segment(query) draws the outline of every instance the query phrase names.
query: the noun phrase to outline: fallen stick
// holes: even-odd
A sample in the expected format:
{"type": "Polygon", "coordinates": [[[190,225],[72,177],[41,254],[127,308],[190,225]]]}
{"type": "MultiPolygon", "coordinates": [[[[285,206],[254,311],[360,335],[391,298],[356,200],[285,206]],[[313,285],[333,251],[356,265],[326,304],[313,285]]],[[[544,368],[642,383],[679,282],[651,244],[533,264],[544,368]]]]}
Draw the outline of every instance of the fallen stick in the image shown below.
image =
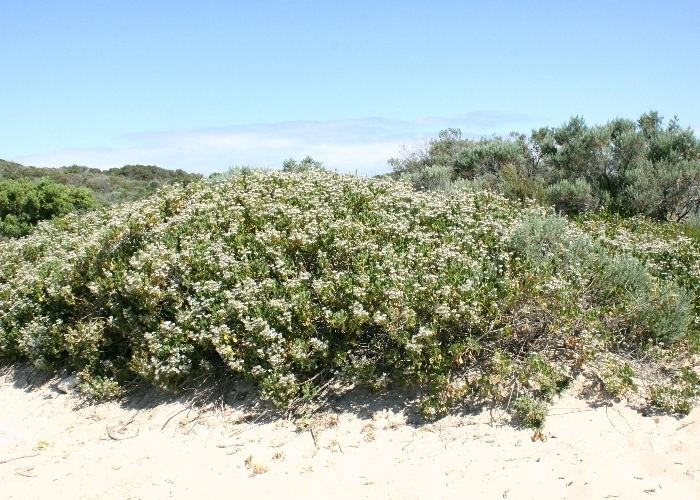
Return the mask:
{"type": "Polygon", "coordinates": [[[309,430],[312,437],[315,449],[318,450],[318,442],[317,437],[315,431],[313,427],[310,427],[309,430]]]}
{"type": "Polygon", "coordinates": [[[27,467],[25,468],[18,469],[14,472],[18,475],[25,477],[37,477],[36,473],[35,475],[30,472],[33,471],[34,467],[27,467]]]}
{"type": "Polygon", "coordinates": [[[165,428],[170,422],[174,417],[188,410],[188,408],[184,408],[170,416],[166,421],[161,428],[161,431],[165,429],[165,428]]]}
{"type": "Polygon", "coordinates": [[[2,460],[0,460],[0,465],[3,464],[17,460],[25,458],[29,458],[38,456],[40,454],[36,453],[38,454],[26,455],[20,456],[2,460]]]}

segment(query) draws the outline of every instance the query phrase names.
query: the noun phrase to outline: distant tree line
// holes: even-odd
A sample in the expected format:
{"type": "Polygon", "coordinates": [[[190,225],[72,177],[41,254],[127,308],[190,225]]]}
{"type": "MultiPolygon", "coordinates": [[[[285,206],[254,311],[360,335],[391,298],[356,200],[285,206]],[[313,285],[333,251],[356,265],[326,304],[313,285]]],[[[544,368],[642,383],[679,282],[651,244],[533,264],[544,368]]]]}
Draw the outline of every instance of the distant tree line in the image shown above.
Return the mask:
{"type": "Polygon", "coordinates": [[[150,165],[131,165],[103,170],[76,165],[57,168],[46,168],[26,166],[16,163],[0,160],[0,180],[37,179],[47,178],[64,185],[86,187],[93,191],[99,204],[106,205],[133,201],[147,197],[154,193],[161,187],[174,183],[187,183],[201,179],[201,175],[188,173],[182,170],[170,170],[150,165]]]}
{"type": "Polygon", "coordinates": [[[0,160],[0,238],[19,237],[28,234],[39,221],[49,219],[76,211],[92,210],[98,207],[133,201],[150,196],[163,186],[178,182],[187,183],[203,178],[201,175],[188,173],[182,170],[173,171],[150,165],[131,165],[105,170],[80,166],[72,166],[57,168],[43,168],[27,166],[16,163],[0,160]]]}
{"type": "Polygon", "coordinates": [[[508,138],[497,137],[475,140],[464,138],[459,129],[444,130],[424,148],[389,160],[395,176],[410,180],[418,187],[426,189],[448,189],[462,185],[495,190],[515,199],[532,199],[555,206],[558,211],[568,214],[577,214],[603,209],[626,216],[644,215],[655,219],[681,221],[698,214],[700,207],[700,143],[690,128],[682,128],[676,117],[666,124],[657,112],[644,113],[638,120],[616,119],[604,125],[588,126],[581,117],[571,118],[564,126],[539,128],[530,134],[512,134],[508,138]]]}

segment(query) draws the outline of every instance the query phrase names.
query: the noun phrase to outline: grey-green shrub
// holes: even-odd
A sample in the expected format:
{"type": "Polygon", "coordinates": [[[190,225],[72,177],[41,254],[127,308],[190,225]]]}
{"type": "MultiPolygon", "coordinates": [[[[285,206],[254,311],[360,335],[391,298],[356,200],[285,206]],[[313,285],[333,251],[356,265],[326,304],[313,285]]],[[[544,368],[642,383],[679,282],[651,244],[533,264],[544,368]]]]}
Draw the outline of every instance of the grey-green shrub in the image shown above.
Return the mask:
{"type": "Polygon", "coordinates": [[[434,165],[426,168],[418,172],[408,173],[402,175],[400,179],[408,181],[415,187],[419,189],[431,191],[448,191],[452,186],[452,175],[451,171],[448,167],[440,165],[434,165]]]}
{"type": "Polygon", "coordinates": [[[546,188],[546,193],[548,200],[555,208],[559,212],[566,214],[578,214],[590,211],[596,209],[596,202],[589,184],[584,179],[577,179],[572,182],[565,179],[546,188]]]}
{"type": "Polygon", "coordinates": [[[513,405],[513,409],[516,416],[523,426],[535,430],[542,430],[545,421],[548,414],[548,406],[542,401],[528,396],[524,396],[517,399],[513,405]]]}
{"type": "Polygon", "coordinates": [[[602,125],[588,126],[583,118],[577,116],[560,126],[539,128],[528,135],[511,133],[509,137],[493,137],[474,140],[463,137],[459,129],[444,130],[424,148],[389,160],[395,175],[419,173],[423,170],[438,166],[449,167],[453,179],[464,178],[477,181],[487,176],[496,178],[495,188],[509,198],[522,201],[529,199],[553,204],[563,213],[578,214],[601,208],[626,216],[643,215],[659,220],[680,221],[700,212],[700,142],[691,128],[681,128],[675,117],[666,124],[657,112],[644,113],[637,121],[616,118],[602,125]]]}
{"type": "Polygon", "coordinates": [[[512,248],[544,276],[551,274],[552,278],[570,276],[569,286],[579,288],[578,300],[583,300],[593,308],[603,321],[613,317],[619,333],[627,337],[636,335],[646,340],[670,343],[686,335],[693,320],[691,298],[685,290],[673,282],[660,281],[651,274],[640,261],[631,255],[610,253],[599,243],[576,231],[561,217],[536,215],[527,218],[512,232],[512,248]],[[620,308],[627,312],[620,316],[620,308]]]}

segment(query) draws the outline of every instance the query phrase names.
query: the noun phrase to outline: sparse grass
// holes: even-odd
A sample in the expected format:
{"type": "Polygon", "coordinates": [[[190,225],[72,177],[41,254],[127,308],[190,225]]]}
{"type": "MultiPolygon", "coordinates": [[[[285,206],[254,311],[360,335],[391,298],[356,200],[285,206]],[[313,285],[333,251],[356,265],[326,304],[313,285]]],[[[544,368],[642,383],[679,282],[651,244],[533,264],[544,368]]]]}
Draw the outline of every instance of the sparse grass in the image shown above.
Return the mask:
{"type": "Polygon", "coordinates": [[[364,440],[367,442],[373,442],[376,438],[376,427],[373,422],[369,422],[362,427],[361,431],[364,436],[364,440]]]}
{"type": "Polygon", "coordinates": [[[254,459],[253,455],[249,455],[244,462],[246,466],[251,472],[250,476],[254,476],[266,473],[270,470],[269,466],[259,463],[254,459]]]}

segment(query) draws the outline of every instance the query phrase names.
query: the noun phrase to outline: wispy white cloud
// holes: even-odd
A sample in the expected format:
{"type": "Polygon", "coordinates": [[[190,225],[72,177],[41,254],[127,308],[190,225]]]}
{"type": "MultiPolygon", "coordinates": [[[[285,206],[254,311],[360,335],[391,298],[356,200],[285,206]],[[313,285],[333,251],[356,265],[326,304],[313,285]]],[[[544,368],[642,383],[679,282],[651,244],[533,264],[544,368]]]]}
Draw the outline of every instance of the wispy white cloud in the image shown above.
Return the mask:
{"type": "Polygon", "coordinates": [[[431,117],[410,121],[377,118],[325,121],[296,121],[207,129],[130,134],[119,138],[114,146],[63,150],[31,155],[12,159],[22,163],[39,166],[56,166],[76,164],[102,168],[107,168],[136,163],[157,165],[169,168],[180,168],[205,174],[223,170],[231,165],[279,166],[285,158],[310,155],[322,161],[330,168],[345,172],[356,172],[371,175],[388,171],[387,159],[400,153],[403,147],[416,148],[440,130],[449,127],[460,127],[465,134],[473,136],[507,132],[512,128],[521,129],[535,121],[537,117],[489,112],[473,112],[453,117],[431,117]]]}

